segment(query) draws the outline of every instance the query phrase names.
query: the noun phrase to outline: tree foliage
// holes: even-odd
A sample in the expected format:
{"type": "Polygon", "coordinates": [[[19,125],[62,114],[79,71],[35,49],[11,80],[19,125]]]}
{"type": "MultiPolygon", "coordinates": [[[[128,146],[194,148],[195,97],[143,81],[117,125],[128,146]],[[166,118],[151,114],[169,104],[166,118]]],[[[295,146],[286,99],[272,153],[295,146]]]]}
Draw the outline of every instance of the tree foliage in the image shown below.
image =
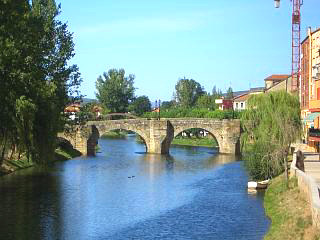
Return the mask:
{"type": "Polygon", "coordinates": [[[70,96],[79,95],[78,88],[81,81],[77,66],[67,64],[74,55],[74,46],[71,33],[67,29],[67,25],[56,19],[60,12],[60,6],[57,6],[54,0],[35,0],[31,1],[17,0],[0,1],[0,99],[1,103],[0,108],[0,135],[1,153],[0,164],[10,150],[12,156],[16,149],[24,147],[29,155],[31,149],[31,159],[37,162],[42,162],[52,159],[57,132],[63,130],[65,119],[62,113],[67,103],[71,101],[70,96]],[[31,126],[28,130],[23,126],[27,121],[32,122],[31,126]],[[29,108],[32,117],[26,114],[29,108]],[[22,135],[29,135],[28,139],[22,135]]]}
{"type": "MultiPolygon", "coordinates": [[[[241,114],[243,114],[243,112],[242,112],[227,110],[221,111],[223,110],[216,110],[212,111],[207,109],[208,108],[192,108],[172,107],[174,108],[161,109],[160,116],[162,118],[203,118],[224,119],[239,119],[241,114]]],[[[156,112],[148,112],[144,114],[143,113],[143,117],[148,118],[158,118],[158,113],[156,112]]]]}
{"type": "Polygon", "coordinates": [[[205,108],[209,110],[214,110],[216,108],[215,99],[212,95],[206,94],[201,95],[197,100],[196,105],[199,108],[205,108]]]}
{"type": "Polygon", "coordinates": [[[190,107],[194,105],[199,97],[204,94],[204,91],[202,87],[199,83],[192,79],[188,79],[184,78],[179,80],[175,86],[175,91],[176,89],[175,95],[177,99],[178,104],[183,107],[190,107]]]}
{"type": "Polygon", "coordinates": [[[136,98],[135,98],[131,104],[130,103],[129,109],[131,113],[131,111],[138,115],[142,115],[143,113],[151,111],[151,103],[148,97],[146,96],[140,96],[136,98]]]}
{"type": "Polygon", "coordinates": [[[169,109],[175,106],[175,104],[176,104],[174,100],[170,101],[165,101],[161,102],[161,108],[164,109],[169,109]]]}
{"type": "Polygon", "coordinates": [[[233,91],[232,87],[229,87],[226,94],[226,99],[233,99],[234,97],[233,91]]]}
{"type": "Polygon", "coordinates": [[[216,88],[216,86],[214,86],[212,90],[212,95],[213,99],[217,99],[222,97],[223,95],[221,90],[216,88]]]}
{"type": "Polygon", "coordinates": [[[134,85],[134,75],[130,74],[127,78],[125,75],[125,69],[116,70],[118,69],[112,69],[107,72],[104,72],[102,76],[99,76],[96,82],[96,87],[97,91],[96,96],[100,103],[106,108],[111,110],[111,112],[126,112],[130,103],[134,98],[134,94],[135,90],[134,85]]]}
{"type": "Polygon", "coordinates": [[[301,136],[300,106],[298,98],[283,91],[264,94],[254,95],[248,99],[248,110],[243,113],[241,120],[244,131],[242,135],[242,142],[245,164],[250,174],[253,179],[266,179],[279,175],[282,171],[287,169],[287,158],[291,144],[301,136]]]}

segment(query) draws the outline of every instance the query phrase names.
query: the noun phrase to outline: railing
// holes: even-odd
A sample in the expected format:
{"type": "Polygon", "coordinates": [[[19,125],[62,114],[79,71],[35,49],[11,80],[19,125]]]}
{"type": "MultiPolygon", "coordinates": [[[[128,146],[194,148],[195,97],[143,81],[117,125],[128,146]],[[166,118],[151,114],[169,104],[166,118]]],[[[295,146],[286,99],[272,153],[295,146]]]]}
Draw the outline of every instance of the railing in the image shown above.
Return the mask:
{"type": "Polygon", "coordinates": [[[320,129],[310,128],[309,129],[309,136],[312,137],[320,137],[320,129]]]}

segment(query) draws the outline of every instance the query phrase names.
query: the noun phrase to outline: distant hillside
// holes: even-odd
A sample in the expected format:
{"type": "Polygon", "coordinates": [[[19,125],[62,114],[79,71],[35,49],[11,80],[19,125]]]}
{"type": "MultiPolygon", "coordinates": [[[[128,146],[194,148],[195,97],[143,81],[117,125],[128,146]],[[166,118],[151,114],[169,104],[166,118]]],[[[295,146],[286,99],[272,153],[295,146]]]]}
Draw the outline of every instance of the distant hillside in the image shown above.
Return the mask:
{"type": "Polygon", "coordinates": [[[95,99],[85,98],[81,99],[83,100],[82,102],[82,106],[83,105],[90,103],[97,102],[97,100],[95,99]]]}

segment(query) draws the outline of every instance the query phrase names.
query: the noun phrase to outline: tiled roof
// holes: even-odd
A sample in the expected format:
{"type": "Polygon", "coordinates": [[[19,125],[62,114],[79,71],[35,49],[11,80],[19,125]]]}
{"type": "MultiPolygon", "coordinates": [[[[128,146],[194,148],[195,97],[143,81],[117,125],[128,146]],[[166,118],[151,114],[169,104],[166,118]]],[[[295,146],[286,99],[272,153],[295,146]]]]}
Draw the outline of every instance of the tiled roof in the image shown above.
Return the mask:
{"type": "Polygon", "coordinates": [[[266,78],[265,81],[270,80],[276,81],[280,81],[286,79],[290,77],[290,75],[285,74],[277,75],[279,74],[275,74],[273,75],[272,75],[266,78]]]}
{"type": "Polygon", "coordinates": [[[234,102],[242,102],[246,101],[249,97],[249,94],[244,94],[240,96],[234,98],[234,102]]]}
{"type": "Polygon", "coordinates": [[[250,92],[258,92],[266,90],[265,89],[265,87],[257,87],[255,88],[250,88],[250,92]]]}

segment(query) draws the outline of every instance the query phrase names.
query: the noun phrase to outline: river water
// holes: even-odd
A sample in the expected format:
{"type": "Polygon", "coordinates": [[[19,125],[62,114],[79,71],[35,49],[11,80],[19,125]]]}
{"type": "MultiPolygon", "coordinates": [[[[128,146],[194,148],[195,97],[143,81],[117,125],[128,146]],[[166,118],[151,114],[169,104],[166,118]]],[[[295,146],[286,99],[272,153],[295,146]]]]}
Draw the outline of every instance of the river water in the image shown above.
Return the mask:
{"type": "Polygon", "coordinates": [[[101,152],[95,157],[81,157],[47,167],[28,169],[0,178],[0,239],[72,239],[80,240],[99,239],[135,239],[139,240],[150,239],[202,239],[262,239],[269,226],[269,221],[265,215],[263,205],[263,193],[248,195],[246,188],[248,177],[242,165],[235,156],[217,154],[214,149],[199,147],[170,147],[171,156],[146,154],[144,145],[136,143],[134,135],[125,139],[100,139],[101,152]]]}

